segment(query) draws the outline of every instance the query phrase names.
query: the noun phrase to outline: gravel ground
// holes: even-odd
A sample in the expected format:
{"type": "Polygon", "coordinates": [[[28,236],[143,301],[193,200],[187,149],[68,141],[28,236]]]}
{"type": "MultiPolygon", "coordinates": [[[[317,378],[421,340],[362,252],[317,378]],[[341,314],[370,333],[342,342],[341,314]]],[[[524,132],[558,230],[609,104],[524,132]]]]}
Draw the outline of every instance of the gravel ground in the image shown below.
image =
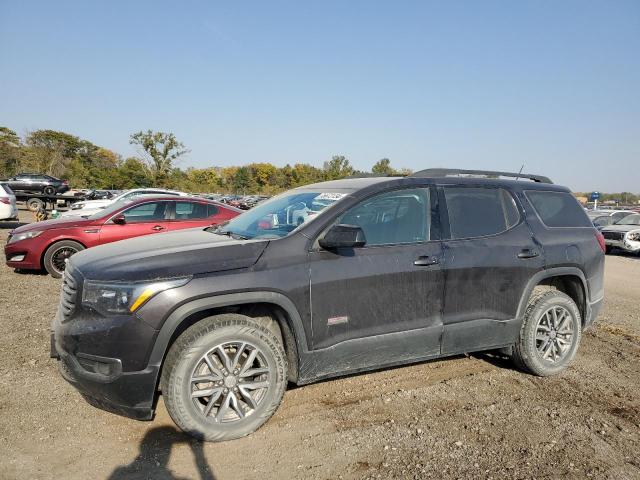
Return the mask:
{"type": "MultiPolygon", "coordinates": [[[[586,333],[573,367],[560,376],[542,379],[515,371],[507,361],[484,353],[343,378],[289,390],[275,416],[253,436],[221,444],[201,444],[176,431],[161,402],[154,422],[137,422],[93,409],[58,375],[55,362],[48,358],[49,324],[57,305],[60,282],[42,274],[16,273],[2,264],[0,270],[0,478],[130,479],[327,478],[597,478],[640,479],[640,258],[620,255],[607,256],[606,275],[607,297],[604,311],[595,327],[586,333]]],[[[15,224],[0,221],[0,244],[15,224]]]]}

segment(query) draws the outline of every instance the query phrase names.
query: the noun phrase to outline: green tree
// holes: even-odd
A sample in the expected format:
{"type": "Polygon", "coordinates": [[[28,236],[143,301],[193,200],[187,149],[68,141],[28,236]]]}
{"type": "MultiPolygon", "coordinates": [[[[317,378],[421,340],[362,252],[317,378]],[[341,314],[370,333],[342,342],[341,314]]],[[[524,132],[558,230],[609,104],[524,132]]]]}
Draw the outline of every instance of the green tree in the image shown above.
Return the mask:
{"type": "Polygon", "coordinates": [[[324,162],[323,168],[325,179],[328,180],[338,179],[350,176],[355,172],[349,161],[345,156],[341,156],[336,155],[329,161],[324,162]]]}
{"type": "Polygon", "coordinates": [[[44,130],[38,130],[28,133],[26,140],[27,149],[22,164],[22,168],[57,176],[63,176],[71,162],[85,145],[78,137],[64,132],[46,129],[44,130]]]}
{"type": "Polygon", "coordinates": [[[372,173],[378,175],[383,176],[387,176],[395,174],[395,170],[391,167],[389,158],[383,158],[377,162],[372,168],[372,173]]]}
{"type": "Polygon", "coordinates": [[[0,127],[0,178],[9,177],[19,172],[18,171],[22,154],[21,150],[23,146],[19,137],[16,132],[6,127],[0,127]]]}
{"type": "Polygon", "coordinates": [[[142,148],[144,153],[154,180],[158,186],[162,186],[168,184],[168,178],[173,168],[173,163],[180,157],[189,151],[182,143],[178,141],[173,133],[155,132],[149,129],[145,132],[141,131],[130,135],[130,144],[137,145],[142,148]]]}

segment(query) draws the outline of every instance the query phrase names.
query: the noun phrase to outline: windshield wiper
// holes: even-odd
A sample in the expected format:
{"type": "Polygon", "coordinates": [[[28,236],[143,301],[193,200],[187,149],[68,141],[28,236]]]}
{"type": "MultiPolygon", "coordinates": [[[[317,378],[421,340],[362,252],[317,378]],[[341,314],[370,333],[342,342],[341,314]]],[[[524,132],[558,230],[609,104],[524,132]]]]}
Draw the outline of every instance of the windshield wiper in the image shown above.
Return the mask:
{"type": "Polygon", "coordinates": [[[250,239],[249,237],[227,230],[222,230],[216,227],[210,227],[206,229],[205,230],[215,234],[227,236],[237,240],[246,240],[250,239]]]}

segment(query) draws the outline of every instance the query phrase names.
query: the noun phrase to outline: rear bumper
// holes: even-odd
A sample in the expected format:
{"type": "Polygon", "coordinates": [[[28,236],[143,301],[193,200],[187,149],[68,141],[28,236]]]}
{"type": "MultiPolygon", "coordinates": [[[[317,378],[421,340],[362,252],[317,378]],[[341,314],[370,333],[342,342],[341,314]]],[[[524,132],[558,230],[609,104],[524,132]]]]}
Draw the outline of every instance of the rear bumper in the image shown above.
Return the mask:
{"type": "Polygon", "coordinates": [[[599,315],[602,310],[604,303],[604,299],[602,298],[594,302],[589,303],[587,307],[586,317],[584,323],[584,329],[588,328],[592,325],[599,315]]]}

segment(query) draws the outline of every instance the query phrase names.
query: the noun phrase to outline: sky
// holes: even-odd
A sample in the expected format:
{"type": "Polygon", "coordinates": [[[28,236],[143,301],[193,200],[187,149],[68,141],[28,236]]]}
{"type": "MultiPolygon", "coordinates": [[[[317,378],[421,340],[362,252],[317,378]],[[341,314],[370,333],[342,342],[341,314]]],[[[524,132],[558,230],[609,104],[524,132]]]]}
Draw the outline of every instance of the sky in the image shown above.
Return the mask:
{"type": "Polygon", "coordinates": [[[289,1],[20,1],[0,0],[0,123],[22,134],[38,128],[66,131],[127,156],[138,153],[128,140],[133,132],[149,129],[173,132],[191,151],[178,164],[181,168],[237,165],[265,161],[279,166],[301,162],[319,166],[333,155],[345,155],[356,169],[367,170],[380,158],[389,157],[393,166],[414,169],[441,167],[518,171],[524,164],[524,171],[546,175],[576,191],[640,191],[640,2],[636,0],[590,1],[333,1],[311,2],[289,1]]]}

